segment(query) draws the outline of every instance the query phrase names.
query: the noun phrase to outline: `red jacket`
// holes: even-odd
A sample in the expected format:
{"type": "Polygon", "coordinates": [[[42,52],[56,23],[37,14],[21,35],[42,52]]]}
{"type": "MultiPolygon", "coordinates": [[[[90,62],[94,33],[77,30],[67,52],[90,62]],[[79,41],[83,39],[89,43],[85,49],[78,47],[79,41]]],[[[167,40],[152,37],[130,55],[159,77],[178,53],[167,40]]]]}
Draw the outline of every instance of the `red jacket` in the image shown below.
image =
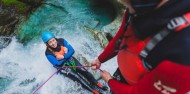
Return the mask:
{"type": "MultiPolygon", "coordinates": [[[[108,84],[113,92],[116,94],[190,94],[190,66],[188,66],[168,60],[162,60],[158,66],[153,70],[147,74],[141,79],[139,81],[137,84],[133,85],[124,84],[118,81],[113,79],[109,80],[108,84]]],[[[99,59],[102,63],[117,55],[117,54],[115,51],[117,48],[115,44],[118,38],[119,38],[125,33],[123,29],[124,27],[125,16],[123,16],[123,19],[122,24],[120,28],[115,36],[110,42],[102,53],[100,54],[99,59]]],[[[133,30],[131,28],[130,31],[126,31],[129,32],[133,32],[133,30]]]]}

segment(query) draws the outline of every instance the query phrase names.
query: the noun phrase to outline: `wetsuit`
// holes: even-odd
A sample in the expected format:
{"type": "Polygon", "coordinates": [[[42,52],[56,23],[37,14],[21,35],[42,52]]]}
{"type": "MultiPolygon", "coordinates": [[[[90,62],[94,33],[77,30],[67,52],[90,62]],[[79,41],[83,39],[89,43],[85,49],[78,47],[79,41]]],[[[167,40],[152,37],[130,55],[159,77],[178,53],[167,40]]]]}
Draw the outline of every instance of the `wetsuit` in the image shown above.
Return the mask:
{"type": "MultiPolygon", "coordinates": [[[[55,48],[53,48],[48,49],[47,47],[45,54],[47,58],[54,67],[58,68],[64,65],[67,66],[69,66],[73,64],[73,65],[78,66],[82,66],[77,59],[72,56],[74,54],[74,50],[70,44],[65,40],[61,38],[60,39],[56,39],[58,44],[57,48],[53,49],[55,48]],[[58,52],[60,51],[62,47],[61,46],[67,47],[68,51],[67,53],[64,53],[64,59],[60,60],[57,60],[54,54],[52,53],[58,52]]],[[[65,68],[61,70],[60,73],[73,80],[79,82],[82,86],[84,88],[92,92],[93,90],[92,86],[97,84],[98,83],[97,81],[90,72],[89,72],[84,68],[65,68]],[[87,81],[82,77],[84,77],[89,81],[87,81]]]]}
{"type": "Polygon", "coordinates": [[[119,30],[115,36],[107,46],[104,51],[100,54],[98,58],[102,63],[117,55],[118,55],[118,61],[119,69],[123,78],[128,84],[119,81],[115,79],[108,80],[108,83],[112,91],[116,94],[189,94],[190,92],[190,57],[189,59],[190,53],[190,28],[189,26],[177,32],[173,32],[173,31],[169,34],[154,47],[149,53],[147,57],[143,61],[138,58],[135,60],[130,60],[130,58],[125,58],[125,53],[128,56],[138,56],[139,54],[150,40],[155,35],[161,30],[166,27],[170,20],[176,17],[181,16],[185,14],[190,12],[190,0],[170,0],[166,5],[155,11],[148,14],[134,16],[127,30],[125,32],[126,16],[126,12],[124,13],[122,24],[119,30]],[[136,77],[136,69],[145,73],[140,75],[138,79],[134,78],[136,77]],[[117,41],[121,38],[123,42],[119,46],[120,48],[118,52],[117,41]],[[135,65],[133,64],[135,63],[137,68],[130,67],[131,65],[135,65]],[[148,69],[146,64],[152,68],[148,69]],[[128,79],[129,76],[133,79],[128,79]],[[136,61],[134,62],[129,62],[131,61],[136,61]],[[142,69],[143,66],[145,70],[142,69]],[[132,74],[134,70],[134,75],[132,74]]]}

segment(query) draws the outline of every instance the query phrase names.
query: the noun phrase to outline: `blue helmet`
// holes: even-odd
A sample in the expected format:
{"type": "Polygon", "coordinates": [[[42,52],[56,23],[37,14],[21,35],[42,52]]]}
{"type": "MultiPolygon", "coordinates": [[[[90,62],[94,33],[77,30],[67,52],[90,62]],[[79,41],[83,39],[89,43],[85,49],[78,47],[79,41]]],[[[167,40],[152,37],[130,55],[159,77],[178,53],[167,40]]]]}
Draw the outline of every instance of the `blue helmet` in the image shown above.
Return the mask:
{"type": "Polygon", "coordinates": [[[53,33],[48,31],[44,32],[43,32],[42,36],[41,36],[44,43],[46,43],[51,39],[55,37],[53,33]]]}

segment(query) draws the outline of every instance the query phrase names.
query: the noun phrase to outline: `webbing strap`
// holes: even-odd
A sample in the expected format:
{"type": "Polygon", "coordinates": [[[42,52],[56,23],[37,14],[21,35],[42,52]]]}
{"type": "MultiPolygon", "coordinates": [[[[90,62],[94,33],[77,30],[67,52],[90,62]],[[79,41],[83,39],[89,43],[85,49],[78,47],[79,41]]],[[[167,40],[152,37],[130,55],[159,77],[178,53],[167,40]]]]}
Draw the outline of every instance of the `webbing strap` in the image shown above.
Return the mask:
{"type": "Polygon", "coordinates": [[[158,33],[149,41],[145,47],[141,52],[140,55],[142,58],[146,58],[147,57],[149,52],[162,40],[172,31],[178,32],[179,31],[182,29],[183,29],[189,26],[190,22],[190,19],[187,18],[190,18],[190,13],[188,13],[186,14],[185,15],[181,17],[177,17],[173,19],[168,23],[167,28],[165,28],[158,33]]]}
{"type": "Polygon", "coordinates": [[[163,37],[165,37],[170,33],[170,29],[169,31],[166,27],[165,29],[161,30],[160,33],[156,34],[147,44],[143,50],[141,51],[140,56],[144,58],[146,58],[148,54],[156,45],[157,44],[163,39],[165,38],[163,37]]]}

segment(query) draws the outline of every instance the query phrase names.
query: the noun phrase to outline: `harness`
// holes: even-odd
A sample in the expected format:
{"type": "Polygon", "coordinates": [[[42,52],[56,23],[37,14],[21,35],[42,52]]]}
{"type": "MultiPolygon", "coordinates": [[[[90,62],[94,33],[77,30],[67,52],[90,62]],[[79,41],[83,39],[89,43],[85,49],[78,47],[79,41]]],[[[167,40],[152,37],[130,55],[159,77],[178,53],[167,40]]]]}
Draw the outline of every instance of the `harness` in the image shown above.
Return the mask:
{"type": "Polygon", "coordinates": [[[158,33],[154,35],[151,39],[149,38],[143,40],[138,38],[132,30],[129,30],[132,28],[128,28],[127,33],[125,29],[125,32],[121,39],[122,39],[121,43],[119,47],[118,54],[118,65],[122,75],[129,84],[135,84],[139,80],[147,73],[151,70],[155,68],[150,64],[149,65],[149,61],[146,60],[149,55],[149,54],[155,47],[160,42],[173,31],[176,32],[183,31],[181,30],[189,26],[190,20],[190,13],[186,13],[188,14],[183,15],[183,17],[177,17],[173,19],[168,23],[167,27],[162,30],[158,33]]]}
{"type": "Polygon", "coordinates": [[[73,57],[69,58],[64,64],[66,66],[71,66],[72,70],[76,71],[76,67],[75,60],[74,61],[73,57]]]}
{"type": "MultiPolygon", "coordinates": [[[[168,35],[172,32],[179,32],[183,29],[189,26],[190,26],[190,13],[187,13],[182,16],[174,18],[168,23],[167,27],[163,29],[152,38],[151,39],[142,51],[141,50],[140,56],[141,56],[143,61],[145,61],[145,60],[152,49],[162,40],[168,35]]],[[[153,67],[152,68],[151,64],[149,64],[146,62],[143,63],[147,66],[148,69],[152,69],[153,67]]]]}

